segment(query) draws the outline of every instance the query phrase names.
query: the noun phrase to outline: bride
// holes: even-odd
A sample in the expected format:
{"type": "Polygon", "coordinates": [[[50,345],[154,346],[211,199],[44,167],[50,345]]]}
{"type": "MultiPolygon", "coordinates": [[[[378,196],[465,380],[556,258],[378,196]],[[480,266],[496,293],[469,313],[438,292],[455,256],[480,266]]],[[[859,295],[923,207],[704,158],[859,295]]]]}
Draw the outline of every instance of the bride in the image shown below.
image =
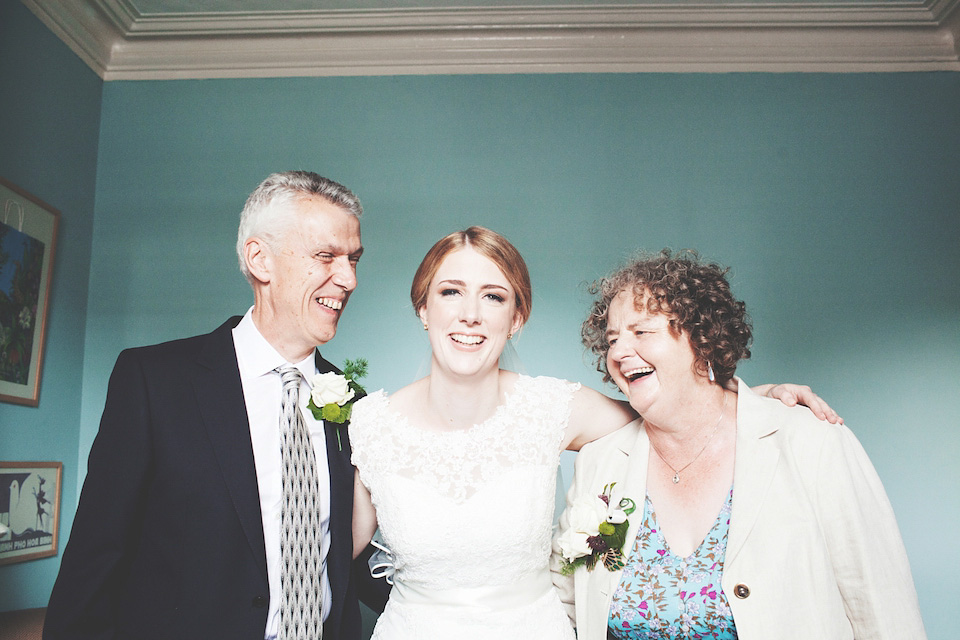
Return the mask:
{"type": "MultiPolygon", "coordinates": [[[[411,289],[411,300],[428,334],[432,351],[431,374],[388,396],[382,389],[355,403],[350,429],[355,467],[354,555],[367,546],[378,525],[395,562],[394,589],[373,633],[373,640],[444,638],[573,640],[575,635],[552,584],[548,569],[558,458],[563,449],[573,450],[632,421],[637,416],[626,402],[617,402],[579,384],[547,377],[534,378],[499,369],[498,359],[507,343],[531,315],[532,291],[526,266],[518,251],[502,236],[479,226],[441,238],[429,251],[417,271],[411,289]]],[[[804,386],[780,385],[772,389],[787,404],[800,397],[819,415],[837,416],[804,386]]]]}

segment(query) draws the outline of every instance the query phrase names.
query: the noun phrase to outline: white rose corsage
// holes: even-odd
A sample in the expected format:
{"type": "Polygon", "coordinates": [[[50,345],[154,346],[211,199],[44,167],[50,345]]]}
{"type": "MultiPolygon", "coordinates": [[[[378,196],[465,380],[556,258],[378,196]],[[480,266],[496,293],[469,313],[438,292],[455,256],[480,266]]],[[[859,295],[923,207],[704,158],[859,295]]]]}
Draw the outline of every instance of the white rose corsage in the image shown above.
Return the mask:
{"type": "Polygon", "coordinates": [[[636,510],[636,504],[632,499],[624,498],[615,504],[610,504],[612,490],[616,483],[612,483],[605,486],[600,495],[580,499],[570,506],[568,513],[569,526],[560,535],[557,540],[564,562],[562,569],[563,574],[570,575],[580,566],[585,566],[591,571],[599,561],[610,571],[622,569],[624,565],[623,548],[629,526],[628,516],[636,510]]]}
{"type": "Polygon", "coordinates": [[[359,358],[355,360],[345,360],[342,374],[328,372],[315,375],[311,380],[311,398],[307,405],[316,419],[341,424],[349,420],[354,400],[359,393],[360,397],[366,393],[363,387],[358,384],[357,379],[364,377],[367,372],[368,363],[365,359],[359,358]]]}

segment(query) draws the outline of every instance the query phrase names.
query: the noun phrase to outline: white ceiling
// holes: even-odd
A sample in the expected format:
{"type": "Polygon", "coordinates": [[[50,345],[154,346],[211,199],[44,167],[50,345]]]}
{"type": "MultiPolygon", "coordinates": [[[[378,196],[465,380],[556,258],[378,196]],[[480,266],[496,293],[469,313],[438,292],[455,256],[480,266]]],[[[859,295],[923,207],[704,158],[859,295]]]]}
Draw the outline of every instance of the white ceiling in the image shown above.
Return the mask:
{"type": "Polygon", "coordinates": [[[689,71],[960,71],[960,0],[802,0],[607,1],[602,4],[564,0],[444,0],[388,2],[377,0],[21,0],[104,80],[240,77],[486,73],[689,71]]]}

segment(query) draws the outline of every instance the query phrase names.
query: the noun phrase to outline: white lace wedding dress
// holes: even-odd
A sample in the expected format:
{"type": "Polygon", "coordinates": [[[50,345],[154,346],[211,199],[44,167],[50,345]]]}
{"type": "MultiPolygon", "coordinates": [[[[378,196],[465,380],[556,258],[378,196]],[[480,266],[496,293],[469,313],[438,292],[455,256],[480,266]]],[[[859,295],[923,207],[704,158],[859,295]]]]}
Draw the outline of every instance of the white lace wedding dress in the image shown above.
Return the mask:
{"type": "Polygon", "coordinates": [[[371,493],[384,543],[395,556],[395,586],[373,634],[373,640],[481,639],[486,640],[572,640],[575,636],[550,580],[548,571],[558,458],[570,411],[570,398],[579,385],[551,378],[520,376],[504,404],[486,421],[465,431],[441,432],[422,430],[392,410],[387,395],[380,390],[355,404],[350,427],[354,461],[363,482],[371,493]]]}

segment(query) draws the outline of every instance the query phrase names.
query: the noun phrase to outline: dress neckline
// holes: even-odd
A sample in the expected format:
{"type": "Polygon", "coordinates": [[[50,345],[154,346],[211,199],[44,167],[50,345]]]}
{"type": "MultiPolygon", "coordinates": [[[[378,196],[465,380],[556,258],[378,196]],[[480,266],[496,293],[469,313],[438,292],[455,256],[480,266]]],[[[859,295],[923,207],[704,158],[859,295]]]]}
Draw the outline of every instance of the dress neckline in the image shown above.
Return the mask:
{"type": "Polygon", "coordinates": [[[532,378],[526,375],[518,373],[512,388],[504,393],[504,401],[498,404],[492,414],[484,420],[463,429],[435,430],[419,426],[406,415],[394,409],[391,403],[389,394],[383,389],[375,393],[382,398],[382,411],[394,419],[398,425],[407,430],[420,434],[437,437],[453,437],[469,435],[487,430],[493,424],[497,424],[508,409],[513,406],[518,390],[532,378]]]}
{"type": "Polygon", "coordinates": [[[700,552],[710,536],[710,534],[717,530],[720,520],[729,504],[732,508],[733,487],[731,486],[726,498],[713,522],[712,526],[705,534],[701,541],[689,555],[685,556],[680,556],[674,553],[667,539],[657,518],[655,509],[648,493],[645,495],[645,508],[649,517],[656,529],[660,531],[660,536],[663,541],[663,550],[672,557],[682,560],[689,560],[690,558],[699,557],[700,552]]]}

